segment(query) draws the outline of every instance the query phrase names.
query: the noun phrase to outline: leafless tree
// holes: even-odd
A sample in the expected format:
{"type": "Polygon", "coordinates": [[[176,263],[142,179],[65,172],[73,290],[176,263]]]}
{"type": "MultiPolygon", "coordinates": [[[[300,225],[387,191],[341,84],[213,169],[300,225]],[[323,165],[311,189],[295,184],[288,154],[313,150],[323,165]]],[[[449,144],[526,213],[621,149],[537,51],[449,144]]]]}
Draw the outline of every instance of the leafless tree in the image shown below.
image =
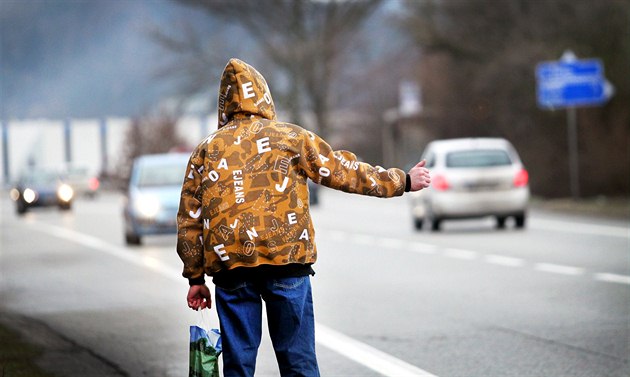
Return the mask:
{"type": "Polygon", "coordinates": [[[121,156],[116,173],[119,187],[125,188],[130,174],[133,161],[136,157],[147,154],[165,153],[178,149],[185,148],[185,141],[176,133],[176,124],[179,117],[175,114],[162,109],[153,114],[148,114],[132,119],[129,127],[125,135],[122,157],[121,156]]]}
{"type": "MultiPolygon", "coordinates": [[[[304,109],[309,108],[314,115],[317,130],[325,137],[328,133],[328,118],[331,106],[332,84],[336,77],[336,71],[343,69],[343,55],[349,42],[362,22],[374,12],[383,0],[357,0],[335,1],[300,0],[269,0],[265,1],[253,0],[177,0],[179,3],[202,9],[226,23],[235,23],[243,27],[257,42],[270,61],[283,71],[288,80],[289,88],[286,98],[292,122],[304,124],[304,109]]],[[[196,49],[197,44],[188,45],[184,43],[173,47],[177,47],[196,49]]]]}

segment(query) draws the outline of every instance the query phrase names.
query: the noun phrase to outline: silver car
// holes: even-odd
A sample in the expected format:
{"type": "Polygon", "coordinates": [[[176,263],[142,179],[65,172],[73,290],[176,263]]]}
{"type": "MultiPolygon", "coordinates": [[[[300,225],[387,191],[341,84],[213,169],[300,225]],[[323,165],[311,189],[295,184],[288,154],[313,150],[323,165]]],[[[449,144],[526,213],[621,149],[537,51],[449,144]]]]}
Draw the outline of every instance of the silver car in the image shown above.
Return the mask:
{"type": "Polygon", "coordinates": [[[141,244],[143,236],[162,234],[175,234],[177,230],[176,218],[179,205],[182,184],[190,154],[174,153],[176,154],[164,154],[146,155],[135,158],[129,182],[124,209],[125,229],[125,240],[127,244],[134,245],[141,244]]]}
{"type": "Polygon", "coordinates": [[[500,138],[464,138],[432,141],[426,148],[422,158],[427,160],[426,166],[431,170],[432,184],[430,189],[412,193],[411,198],[414,224],[416,229],[421,229],[425,222],[429,222],[432,230],[439,231],[443,220],[487,217],[492,216],[496,218],[498,228],[505,228],[507,218],[513,217],[516,228],[523,228],[526,222],[527,208],[530,195],[529,186],[529,176],[513,146],[507,140],[500,138]]]}

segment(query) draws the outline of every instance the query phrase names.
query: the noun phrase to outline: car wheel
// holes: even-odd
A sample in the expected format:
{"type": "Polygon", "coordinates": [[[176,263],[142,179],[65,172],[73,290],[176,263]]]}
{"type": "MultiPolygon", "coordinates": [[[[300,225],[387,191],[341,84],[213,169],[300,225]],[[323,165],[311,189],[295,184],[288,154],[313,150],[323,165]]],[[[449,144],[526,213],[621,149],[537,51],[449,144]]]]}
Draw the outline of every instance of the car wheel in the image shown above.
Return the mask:
{"type": "Polygon", "coordinates": [[[72,204],[70,203],[62,203],[64,204],[59,204],[59,209],[65,211],[71,210],[72,204]]]}
{"type": "Polygon", "coordinates": [[[16,204],[16,211],[18,215],[24,215],[27,211],[27,206],[23,203],[19,201],[16,204]]]}
{"type": "Polygon", "coordinates": [[[517,228],[524,228],[525,226],[526,221],[526,217],[524,213],[516,216],[515,217],[515,224],[517,228]]]}
{"type": "Polygon", "coordinates": [[[432,222],[431,226],[431,230],[435,232],[438,231],[440,231],[441,227],[441,224],[442,220],[440,219],[433,219],[432,222]]]}
{"type": "Polygon", "coordinates": [[[141,237],[135,234],[125,234],[125,240],[127,245],[140,245],[141,243],[141,237]]]}
{"type": "Polygon", "coordinates": [[[421,218],[415,218],[414,221],[414,226],[416,230],[422,230],[423,226],[423,219],[421,218]]]}
{"type": "Polygon", "coordinates": [[[505,229],[506,225],[506,219],[508,218],[504,217],[500,216],[501,217],[497,217],[497,223],[496,225],[498,229],[505,229]]]}

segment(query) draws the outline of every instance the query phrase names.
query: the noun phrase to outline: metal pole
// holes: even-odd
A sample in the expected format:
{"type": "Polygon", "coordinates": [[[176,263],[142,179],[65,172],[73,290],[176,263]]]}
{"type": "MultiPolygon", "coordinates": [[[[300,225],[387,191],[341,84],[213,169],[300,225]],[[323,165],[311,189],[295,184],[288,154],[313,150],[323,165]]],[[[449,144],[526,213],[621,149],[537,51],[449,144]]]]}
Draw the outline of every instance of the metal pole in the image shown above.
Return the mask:
{"type": "Polygon", "coordinates": [[[9,185],[10,177],[10,166],[9,159],[8,126],[8,122],[4,121],[0,121],[2,128],[2,135],[3,171],[4,183],[9,185]]]}
{"type": "Polygon", "coordinates": [[[108,173],[108,163],[107,144],[108,146],[107,139],[107,122],[104,117],[100,122],[100,138],[101,160],[101,164],[100,173],[108,173]]]}
{"type": "Polygon", "coordinates": [[[575,107],[568,107],[567,111],[568,141],[569,157],[570,189],[573,200],[580,198],[579,175],[579,166],[578,143],[577,116],[575,107]]]}
{"type": "Polygon", "coordinates": [[[65,158],[65,162],[67,163],[71,163],[72,161],[71,146],[71,124],[70,119],[66,119],[64,123],[64,138],[65,158]]]}

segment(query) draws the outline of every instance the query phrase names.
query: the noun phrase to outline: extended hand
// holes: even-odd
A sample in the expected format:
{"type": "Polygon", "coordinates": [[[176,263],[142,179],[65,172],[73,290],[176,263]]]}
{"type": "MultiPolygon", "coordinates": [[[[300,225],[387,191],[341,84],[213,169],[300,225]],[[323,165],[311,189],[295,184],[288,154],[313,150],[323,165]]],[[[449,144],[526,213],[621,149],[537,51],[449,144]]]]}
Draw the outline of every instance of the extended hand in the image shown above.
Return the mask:
{"type": "Polygon", "coordinates": [[[425,168],[426,160],[422,160],[416,165],[410,169],[409,173],[411,181],[411,186],[410,191],[418,191],[425,188],[429,187],[431,180],[429,170],[425,168]]]}
{"type": "Polygon", "coordinates": [[[211,308],[212,303],[210,289],[204,284],[202,285],[194,285],[190,286],[187,296],[188,305],[191,309],[196,310],[207,308],[211,308]]]}

